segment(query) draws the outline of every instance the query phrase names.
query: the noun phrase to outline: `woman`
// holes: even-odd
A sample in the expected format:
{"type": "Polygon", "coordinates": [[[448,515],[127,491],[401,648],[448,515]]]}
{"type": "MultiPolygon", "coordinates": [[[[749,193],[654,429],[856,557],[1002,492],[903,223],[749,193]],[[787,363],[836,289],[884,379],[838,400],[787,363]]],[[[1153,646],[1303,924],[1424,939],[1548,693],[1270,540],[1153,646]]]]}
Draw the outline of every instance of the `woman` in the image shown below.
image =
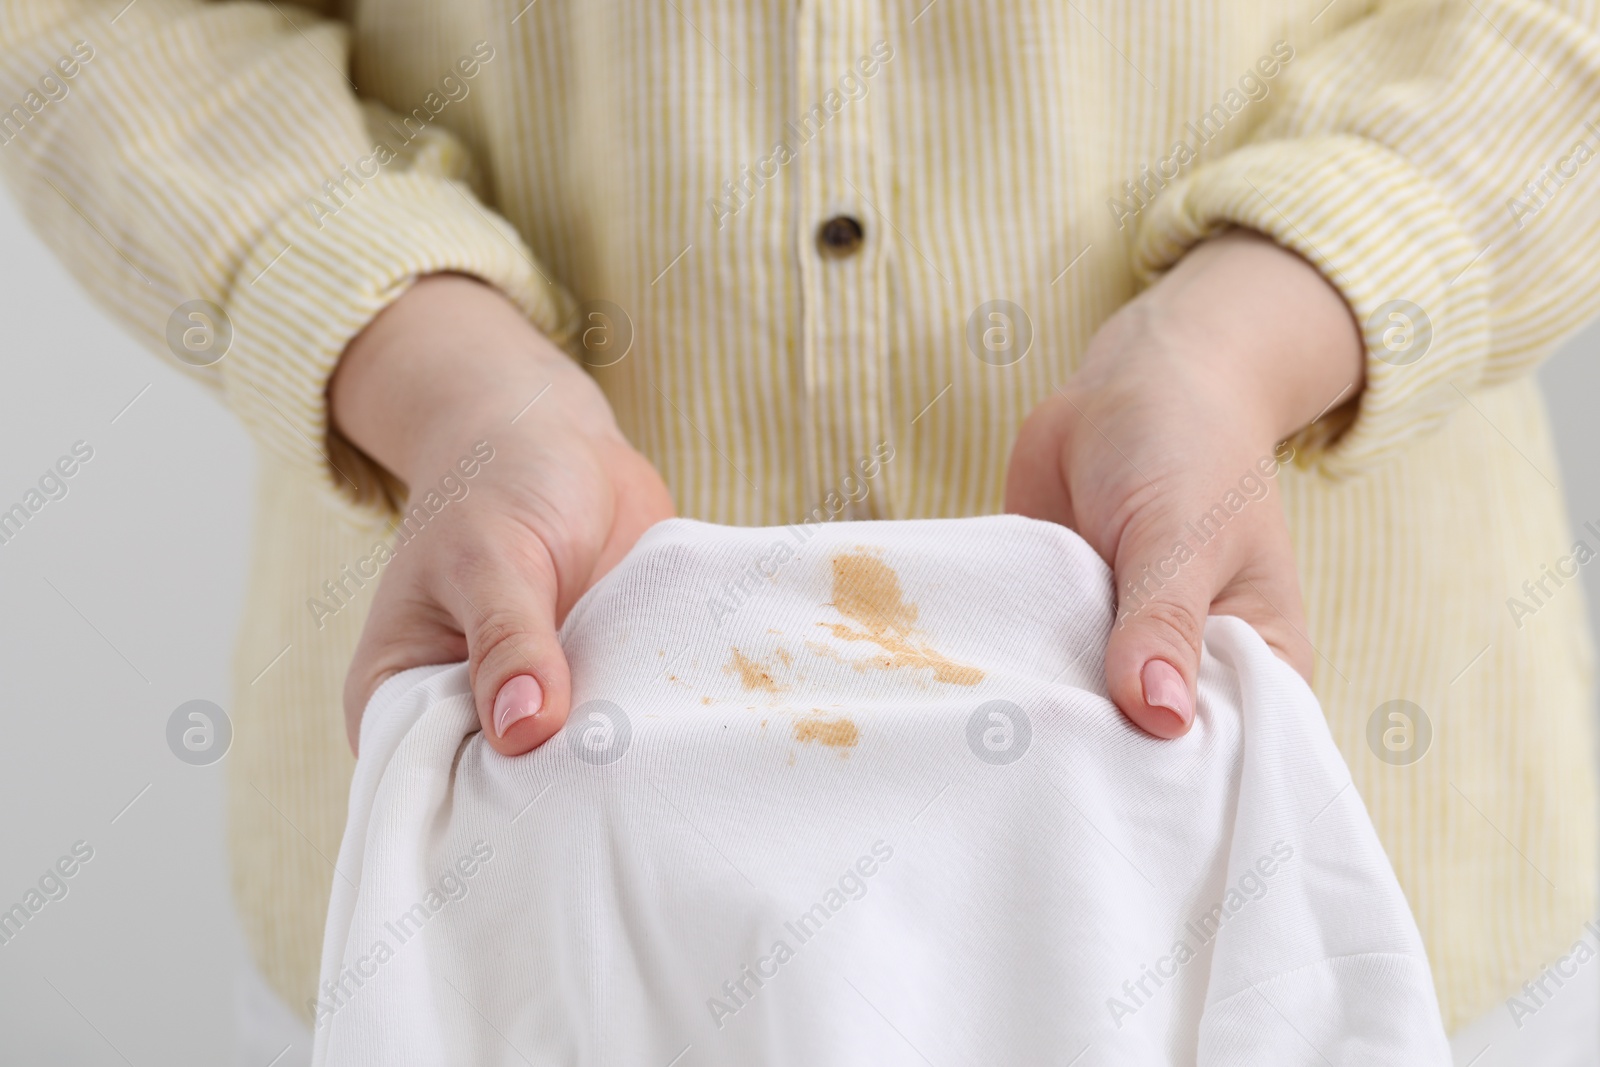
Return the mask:
{"type": "Polygon", "coordinates": [[[238,656],[231,821],[236,891],[255,957],[276,991],[306,1014],[350,769],[346,741],[377,682],[402,667],[470,657],[482,726],[507,755],[530,751],[562,726],[569,681],[554,630],[566,609],[653,522],[673,512],[737,524],[1017,511],[1072,525],[1115,567],[1122,619],[1107,655],[1109,693],[1136,724],[1163,737],[1188,729],[1204,615],[1242,615],[1311,680],[1420,922],[1450,1028],[1487,1012],[1568,947],[1596,906],[1589,647],[1581,597],[1544,577],[1571,550],[1532,366],[1595,311],[1586,253],[1600,228],[1600,202],[1581,167],[1600,147],[1600,20],[1592,3],[1007,3],[618,5],[404,2],[352,6],[347,25],[280,4],[13,2],[0,25],[6,172],[30,215],[83,281],[130,328],[220,390],[263,445],[257,564],[238,656]]]}

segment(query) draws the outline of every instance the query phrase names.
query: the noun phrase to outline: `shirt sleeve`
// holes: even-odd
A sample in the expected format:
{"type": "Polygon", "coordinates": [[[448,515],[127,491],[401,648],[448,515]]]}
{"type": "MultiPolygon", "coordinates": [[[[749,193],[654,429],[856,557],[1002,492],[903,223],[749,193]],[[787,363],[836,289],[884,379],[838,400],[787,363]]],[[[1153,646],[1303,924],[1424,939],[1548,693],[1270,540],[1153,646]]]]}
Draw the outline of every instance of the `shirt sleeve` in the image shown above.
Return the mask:
{"type": "Polygon", "coordinates": [[[318,484],[347,519],[371,519],[392,503],[392,480],[330,429],[325,387],[346,344],[418,276],[447,270],[473,275],[504,292],[539,328],[560,342],[572,324],[572,298],[550,280],[514,229],[477,200],[473,164],[458,141],[433,122],[417,132],[358,96],[347,70],[348,28],[286,3],[203,4],[190,0],[0,2],[0,168],[26,216],[93,298],[167,362],[218,389],[262,447],[318,484]]]}
{"type": "Polygon", "coordinates": [[[1143,281],[1151,281],[1196,243],[1231,225],[1260,231],[1308,260],[1340,291],[1363,329],[1367,351],[1365,391],[1307,429],[1295,440],[1304,462],[1336,478],[1373,468],[1442,424],[1472,391],[1505,382],[1527,371],[1600,309],[1593,271],[1600,221],[1600,49],[1593,1],[1488,0],[1400,0],[1366,4],[1334,35],[1286,63],[1270,85],[1270,111],[1246,142],[1156,191],[1135,238],[1134,263],[1143,281]]]}

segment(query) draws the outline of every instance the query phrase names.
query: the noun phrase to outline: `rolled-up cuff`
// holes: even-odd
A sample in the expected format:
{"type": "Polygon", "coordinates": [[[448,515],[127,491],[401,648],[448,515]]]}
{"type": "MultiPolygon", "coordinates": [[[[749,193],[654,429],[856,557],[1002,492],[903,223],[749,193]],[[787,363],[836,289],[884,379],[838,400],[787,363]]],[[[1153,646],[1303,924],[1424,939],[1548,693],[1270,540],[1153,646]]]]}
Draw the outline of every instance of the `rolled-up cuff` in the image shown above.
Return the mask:
{"type": "Polygon", "coordinates": [[[442,272],[467,273],[495,287],[518,305],[536,327],[561,344],[571,327],[575,307],[569,295],[549,279],[512,227],[478,203],[465,184],[430,175],[380,175],[334,200],[313,201],[275,226],[247,257],[225,307],[233,329],[233,342],[221,365],[227,400],[261,446],[319,485],[332,506],[351,521],[371,523],[395,506],[390,476],[330,428],[326,386],[346,345],[419,276],[442,272]]]}
{"type": "Polygon", "coordinates": [[[1305,258],[1343,295],[1363,332],[1367,349],[1365,389],[1354,403],[1329,397],[1331,409],[1293,439],[1299,461],[1332,477],[1346,477],[1382,464],[1412,439],[1436,429],[1482,376],[1490,350],[1489,320],[1490,266],[1435,185],[1401,156],[1371,141],[1356,136],[1328,136],[1264,142],[1239,149],[1163,189],[1143,221],[1134,250],[1134,266],[1142,281],[1149,283],[1197,243],[1233,225],[1258,231],[1305,258]]]}

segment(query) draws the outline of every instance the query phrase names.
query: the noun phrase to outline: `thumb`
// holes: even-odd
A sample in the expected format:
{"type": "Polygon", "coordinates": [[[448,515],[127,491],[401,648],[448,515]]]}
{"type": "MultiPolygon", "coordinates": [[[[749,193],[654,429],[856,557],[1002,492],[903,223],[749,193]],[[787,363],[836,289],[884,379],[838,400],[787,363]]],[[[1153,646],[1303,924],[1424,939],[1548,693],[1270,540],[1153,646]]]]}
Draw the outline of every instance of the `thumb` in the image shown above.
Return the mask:
{"type": "Polygon", "coordinates": [[[1117,594],[1117,619],[1109,639],[1104,666],[1110,698],[1136,725],[1159,738],[1176,738],[1188,732],[1195,714],[1195,694],[1205,621],[1215,593],[1214,563],[1193,554],[1179,537],[1128,529],[1118,549],[1114,569],[1117,594]]]}
{"type": "Polygon", "coordinates": [[[521,755],[543,744],[563,726],[570,708],[571,678],[555,625],[559,583],[548,554],[541,552],[533,562],[517,568],[499,568],[468,581],[446,578],[450,586],[439,595],[442,602],[460,604],[458,617],[467,639],[472,692],[482,729],[490,746],[503,755],[521,755]]]}

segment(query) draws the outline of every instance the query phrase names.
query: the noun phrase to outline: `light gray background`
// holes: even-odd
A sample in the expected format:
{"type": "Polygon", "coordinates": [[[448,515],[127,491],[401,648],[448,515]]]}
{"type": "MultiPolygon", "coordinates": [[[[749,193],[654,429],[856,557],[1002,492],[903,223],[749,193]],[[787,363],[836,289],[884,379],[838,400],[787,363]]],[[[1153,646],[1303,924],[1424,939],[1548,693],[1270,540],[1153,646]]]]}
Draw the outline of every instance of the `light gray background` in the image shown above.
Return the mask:
{"type": "MultiPolygon", "coordinates": [[[[0,695],[7,729],[0,750],[0,908],[10,907],[73,842],[86,839],[96,851],[62,900],[49,904],[0,955],[0,1062],[83,1065],[229,1064],[234,1061],[233,982],[245,953],[231,910],[223,833],[223,767],[185,766],[168,751],[163,730],[173,708],[196,697],[229,706],[228,666],[241,607],[251,522],[253,457],[246,435],[217,399],[141,350],[91,304],[24,224],[10,200],[0,195],[0,304],[4,358],[0,381],[0,511],[12,505],[78,439],[92,444],[95,457],[69,482],[70,494],[44,508],[0,554],[0,695]]],[[[1600,516],[1600,417],[1600,328],[1590,328],[1540,372],[1553,408],[1574,525],[1600,516]]],[[[1557,1014],[1600,1015],[1600,960],[1586,966],[1588,988],[1571,988],[1518,1034],[1503,1017],[1457,1041],[1458,1062],[1476,1067],[1547,1061],[1529,1044],[1557,1014]]],[[[1591,604],[1600,603],[1600,566],[1583,571],[1591,604]]],[[[267,1067],[271,1051],[245,1067],[267,1067]]]]}

